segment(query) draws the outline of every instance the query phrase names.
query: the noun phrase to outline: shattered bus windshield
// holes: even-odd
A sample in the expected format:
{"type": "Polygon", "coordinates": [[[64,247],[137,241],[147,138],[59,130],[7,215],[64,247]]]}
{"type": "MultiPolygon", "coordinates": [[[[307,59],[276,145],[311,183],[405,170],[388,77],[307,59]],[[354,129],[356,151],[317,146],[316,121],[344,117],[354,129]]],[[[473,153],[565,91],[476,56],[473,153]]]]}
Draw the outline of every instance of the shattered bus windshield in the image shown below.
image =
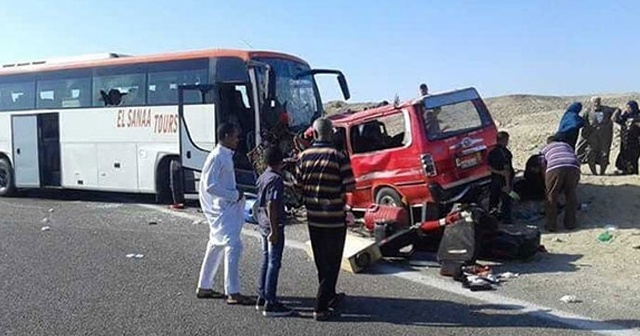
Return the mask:
{"type": "MultiPolygon", "coordinates": [[[[279,103],[285,105],[288,114],[290,119],[289,126],[295,129],[304,128],[310,125],[314,119],[318,118],[322,112],[320,99],[312,76],[306,76],[296,79],[296,75],[304,71],[311,69],[306,65],[289,60],[272,58],[259,59],[259,61],[270,64],[276,76],[276,97],[279,103]]],[[[262,81],[264,76],[260,76],[262,81]]]]}

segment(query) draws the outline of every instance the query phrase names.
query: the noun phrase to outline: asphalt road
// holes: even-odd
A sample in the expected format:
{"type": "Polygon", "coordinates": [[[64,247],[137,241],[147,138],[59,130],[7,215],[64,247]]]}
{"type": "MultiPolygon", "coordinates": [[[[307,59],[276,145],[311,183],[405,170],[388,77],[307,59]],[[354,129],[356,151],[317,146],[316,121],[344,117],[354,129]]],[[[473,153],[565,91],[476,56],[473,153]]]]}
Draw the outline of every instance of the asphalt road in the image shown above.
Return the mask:
{"type": "MultiPolygon", "coordinates": [[[[594,332],[614,334],[631,333],[615,326],[597,323],[579,316],[558,316],[542,307],[488,293],[463,293],[454,282],[396,265],[380,264],[366,274],[340,273],[339,289],[349,294],[340,318],[329,322],[315,322],[311,315],[317,280],[313,264],[300,248],[305,238],[305,226],[287,227],[290,243],[285,252],[280,278],[279,293],[281,300],[301,312],[297,317],[265,318],[252,307],[227,306],[222,300],[202,300],[195,297],[197,278],[208,234],[207,224],[196,221],[200,216],[193,208],[173,215],[150,204],[150,198],[129,196],[123,203],[122,197],[105,194],[49,192],[31,194],[16,198],[0,199],[0,335],[334,335],[580,335],[594,332]],[[127,254],[143,254],[142,259],[127,258],[127,254]],[[42,226],[49,226],[51,230],[43,231],[42,226]]],[[[250,224],[244,237],[245,252],[242,262],[242,285],[244,293],[253,294],[258,271],[259,244],[250,224]]],[[[221,274],[217,278],[218,290],[222,289],[221,274]]]]}

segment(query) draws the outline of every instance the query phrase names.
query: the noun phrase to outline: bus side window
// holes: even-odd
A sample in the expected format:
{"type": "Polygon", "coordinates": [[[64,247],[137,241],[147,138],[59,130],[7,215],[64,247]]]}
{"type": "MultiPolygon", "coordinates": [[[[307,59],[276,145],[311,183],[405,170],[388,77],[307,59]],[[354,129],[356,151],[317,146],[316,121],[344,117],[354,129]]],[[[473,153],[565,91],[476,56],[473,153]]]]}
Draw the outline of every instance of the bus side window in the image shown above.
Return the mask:
{"type": "Polygon", "coordinates": [[[26,110],[35,108],[35,80],[30,80],[21,76],[13,78],[9,77],[0,82],[0,110],[8,111],[15,110],[26,110]]]}
{"type": "MultiPolygon", "coordinates": [[[[191,61],[170,62],[151,65],[149,69],[147,87],[148,103],[151,105],[173,105],[178,103],[178,86],[189,84],[204,84],[208,83],[208,75],[207,60],[189,60],[191,61]]],[[[193,91],[185,91],[184,103],[201,103],[202,101],[200,93],[193,91]]]]}
{"type": "Polygon", "coordinates": [[[44,108],[46,109],[87,107],[91,106],[90,98],[91,84],[91,73],[87,70],[66,71],[54,72],[40,75],[37,82],[37,100],[36,105],[38,109],[44,108]]]}
{"type": "Polygon", "coordinates": [[[146,104],[146,76],[143,68],[133,66],[125,66],[121,67],[116,67],[96,69],[96,73],[93,79],[93,106],[110,106],[114,105],[127,106],[138,106],[146,104]],[[120,93],[120,99],[113,99],[115,89],[120,93]],[[103,92],[112,99],[107,99],[102,92],[103,92]]]}

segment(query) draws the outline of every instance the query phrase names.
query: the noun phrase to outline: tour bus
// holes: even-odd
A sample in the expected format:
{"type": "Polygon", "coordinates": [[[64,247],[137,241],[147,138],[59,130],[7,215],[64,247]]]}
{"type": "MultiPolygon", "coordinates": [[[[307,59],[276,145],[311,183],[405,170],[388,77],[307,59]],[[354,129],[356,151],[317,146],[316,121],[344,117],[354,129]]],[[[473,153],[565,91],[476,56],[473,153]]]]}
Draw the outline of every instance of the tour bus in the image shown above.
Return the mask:
{"type": "Polygon", "coordinates": [[[334,144],[349,155],[356,182],[356,190],[348,196],[347,202],[356,214],[364,212],[373,204],[387,205],[408,208],[413,223],[440,218],[455,201],[478,201],[477,197],[485,192],[490,176],[487,159],[488,153],[496,144],[497,128],[487,108],[474,87],[420,97],[401,104],[387,104],[374,108],[356,112],[351,111],[331,116],[335,130],[334,144]]]}
{"type": "MultiPolygon", "coordinates": [[[[184,193],[195,191],[198,175],[207,153],[215,144],[215,128],[221,122],[236,122],[242,130],[242,140],[237,152],[246,156],[270,132],[266,129],[277,106],[286,113],[286,130],[290,133],[305,129],[324,112],[315,78],[317,74],[337,74],[345,99],[350,98],[344,75],[338,70],[313,69],[303,60],[295,56],[274,52],[218,49],[143,56],[131,56],[113,53],[79,58],[6,64],[0,69],[0,196],[8,196],[20,188],[58,188],[95,190],[134,193],[154,193],[159,203],[181,202],[184,193]],[[179,134],[183,134],[185,141],[179,140],[179,134]]],[[[237,169],[245,169],[253,179],[243,179],[250,190],[255,179],[251,165],[241,158],[237,169]]]]}

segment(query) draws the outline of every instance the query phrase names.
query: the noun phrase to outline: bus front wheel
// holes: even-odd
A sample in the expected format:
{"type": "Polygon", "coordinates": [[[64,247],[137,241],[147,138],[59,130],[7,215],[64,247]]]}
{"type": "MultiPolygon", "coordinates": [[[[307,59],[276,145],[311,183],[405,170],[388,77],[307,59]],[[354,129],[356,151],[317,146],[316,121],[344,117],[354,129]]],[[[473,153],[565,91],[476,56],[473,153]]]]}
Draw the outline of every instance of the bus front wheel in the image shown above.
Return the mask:
{"type": "Polygon", "coordinates": [[[0,158],[0,197],[11,196],[15,192],[14,177],[14,172],[12,167],[9,161],[5,158],[0,158]]]}
{"type": "Polygon", "coordinates": [[[173,204],[184,204],[185,200],[184,193],[184,178],[182,166],[180,162],[177,158],[172,158],[169,165],[169,177],[170,187],[173,204]]]}
{"type": "Polygon", "coordinates": [[[179,158],[175,157],[164,157],[158,166],[156,173],[156,202],[160,204],[180,204],[184,203],[184,177],[179,158]]]}

